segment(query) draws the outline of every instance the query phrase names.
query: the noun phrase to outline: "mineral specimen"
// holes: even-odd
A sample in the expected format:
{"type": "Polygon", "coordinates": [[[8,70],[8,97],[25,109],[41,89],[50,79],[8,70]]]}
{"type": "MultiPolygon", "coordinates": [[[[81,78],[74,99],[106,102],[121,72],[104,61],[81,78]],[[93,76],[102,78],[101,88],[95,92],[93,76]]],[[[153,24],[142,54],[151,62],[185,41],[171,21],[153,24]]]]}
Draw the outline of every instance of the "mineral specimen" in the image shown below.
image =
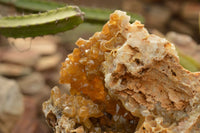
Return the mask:
{"type": "Polygon", "coordinates": [[[49,125],[53,127],[56,133],[63,133],[74,132],[78,133],[87,132],[99,132],[146,133],[169,133],[174,132],[179,133],[196,132],[200,132],[199,123],[200,119],[200,73],[192,73],[184,69],[180,64],[174,45],[169,42],[165,39],[148,33],[143,24],[137,21],[132,24],[129,23],[130,18],[125,12],[119,11],[115,11],[110,17],[110,19],[103,28],[102,32],[97,32],[88,40],[79,39],[77,42],[78,48],[74,49],[73,53],[69,55],[65,62],[62,64],[60,82],[71,85],[70,96],[65,94],[61,96],[59,89],[55,87],[52,91],[51,98],[43,104],[43,109],[49,125]]]}

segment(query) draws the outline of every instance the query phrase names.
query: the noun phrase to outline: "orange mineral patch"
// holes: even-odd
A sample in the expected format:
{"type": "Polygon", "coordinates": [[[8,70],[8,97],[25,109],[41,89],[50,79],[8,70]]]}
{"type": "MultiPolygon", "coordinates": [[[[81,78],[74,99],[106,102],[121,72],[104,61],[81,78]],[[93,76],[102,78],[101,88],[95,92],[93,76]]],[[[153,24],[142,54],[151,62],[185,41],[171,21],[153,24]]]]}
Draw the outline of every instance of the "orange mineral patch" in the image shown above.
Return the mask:
{"type": "Polygon", "coordinates": [[[104,26],[102,31],[94,34],[89,40],[79,39],[76,43],[78,47],[68,57],[62,65],[61,72],[60,83],[71,85],[70,91],[71,95],[61,94],[58,88],[53,88],[50,99],[43,104],[43,111],[50,126],[53,127],[56,133],[69,133],[73,132],[78,133],[103,133],[169,133],[195,133],[200,132],[199,124],[200,112],[200,73],[193,73],[186,70],[179,64],[179,59],[174,45],[165,39],[149,33],[139,21],[129,24],[130,17],[124,12],[120,11],[116,11],[110,16],[110,20],[104,26]]]}
{"type": "Polygon", "coordinates": [[[81,95],[88,98],[97,103],[101,110],[106,116],[100,118],[100,124],[114,127],[116,131],[119,130],[130,132],[134,131],[137,124],[137,119],[132,116],[130,112],[126,111],[126,110],[123,106],[120,101],[114,98],[111,98],[106,89],[104,85],[104,75],[102,72],[102,62],[105,61],[105,52],[114,50],[122,45],[126,40],[120,33],[116,33],[120,30],[121,21],[124,16],[121,17],[113,13],[110,20],[103,28],[102,32],[98,32],[92,37],[88,40],[79,39],[75,44],[79,47],[74,49],[73,53],[69,55],[65,62],[62,64],[61,73],[60,83],[66,83],[71,85],[71,89],[70,91],[72,95],[81,95]],[[116,122],[121,120],[125,121],[124,124],[115,124],[116,122]],[[111,117],[110,120],[106,117],[111,117]]]}

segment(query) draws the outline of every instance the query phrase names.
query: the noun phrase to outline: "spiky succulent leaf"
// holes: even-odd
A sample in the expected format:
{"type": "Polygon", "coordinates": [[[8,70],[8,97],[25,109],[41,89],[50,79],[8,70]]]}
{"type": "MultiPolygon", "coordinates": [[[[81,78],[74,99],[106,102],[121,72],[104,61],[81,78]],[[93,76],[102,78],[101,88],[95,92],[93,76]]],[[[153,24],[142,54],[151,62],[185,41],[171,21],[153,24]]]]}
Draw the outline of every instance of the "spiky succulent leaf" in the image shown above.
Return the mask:
{"type": "MultiPolygon", "coordinates": [[[[80,7],[80,8],[85,14],[85,20],[89,22],[98,22],[102,23],[100,22],[104,23],[108,21],[110,14],[114,12],[114,10],[108,9],[92,8],[84,7],[80,7]]],[[[130,16],[131,16],[131,20],[129,21],[134,22],[136,20],[140,20],[141,22],[145,22],[144,21],[143,17],[137,14],[131,13],[130,12],[126,13],[130,16]]]]}
{"type": "Polygon", "coordinates": [[[178,50],[179,60],[180,58],[180,63],[183,67],[192,72],[195,72],[200,70],[200,63],[196,61],[191,57],[182,53],[178,50]]]}
{"type": "MultiPolygon", "coordinates": [[[[8,4],[11,4],[19,8],[25,9],[33,11],[39,11],[37,12],[49,10],[64,6],[67,4],[63,3],[60,3],[51,1],[41,0],[0,0],[0,2],[8,4]]],[[[106,9],[94,8],[84,7],[80,7],[80,8],[85,14],[85,16],[84,17],[86,22],[97,23],[104,23],[108,21],[109,17],[109,15],[115,10],[106,9]]],[[[134,22],[136,20],[140,20],[141,22],[145,22],[144,21],[143,17],[137,14],[131,13],[129,13],[127,14],[131,16],[131,22],[134,22]]]]}
{"type": "Polygon", "coordinates": [[[74,6],[67,6],[60,8],[52,10],[42,13],[38,14],[34,14],[22,16],[10,17],[4,17],[0,19],[0,33],[8,37],[12,37],[19,38],[40,36],[49,34],[53,34],[64,31],[69,30],[77,26],[81,23],[83,22],[83,14],[79,9],[78,7],[74,6]]]}
{"type": "MultiPolygon", "coordinates": [[[[24,9],[30,10],[33,11],[40,11],[38,12],[42,11],[41,12],[54,9],[62,7],[66,5],[67,4],[63,4],[56,2],[51,1],[39,0],[13,0],[9,3],[19,8],[24,9]]],[[[3,0],[4,1],[10,1],[8,0],[3,0]]],[[[3,1],[1,0],[0,1],[3,1]]]]}

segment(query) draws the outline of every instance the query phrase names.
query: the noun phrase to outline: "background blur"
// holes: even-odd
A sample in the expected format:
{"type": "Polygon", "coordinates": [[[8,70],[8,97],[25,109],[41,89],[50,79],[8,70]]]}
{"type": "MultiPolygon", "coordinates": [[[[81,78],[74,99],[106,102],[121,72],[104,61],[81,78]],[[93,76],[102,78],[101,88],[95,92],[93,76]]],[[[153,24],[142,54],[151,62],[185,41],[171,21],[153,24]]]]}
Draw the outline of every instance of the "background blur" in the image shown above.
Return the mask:
{"type": "MultiPolygon", "coordinates": [[[[102,26],[101,24],[94,24],[84,23],[77,27],[76,29],[52,36],[38,37],[34,39],[30,38],[24,39],[18,39],[6,38],[0,35],[0,133],[49,133],[53,131],[46,124],[45,119],[42,113],[42,103],[50,97],[50,89],[56,85],[64,88],[65,85],[59,85],[59,72],[61,64],[72,50],[75,46],[75,41],[80,37],[87,39],[95,32],[101,30],[102,26]]],[[[55,0],[58,1],[80,6],[81,5],[92,7],[115,9],[118,9],[135,13],[142,15],[144,18],[144,23],[150,32],[162,37],[164,37],[176,45],[177,49],[186,55],[193,58],[196,62],[200,63],[200,45],[199,22],[198,23],[200,8],[200,0],[55,0]]],[[[20,14],[15,7],[6,5],[0,3],[0,16],[20,14]]],[[[200,69],[196,69],[194,70],[199,71],[200,69]]]]}

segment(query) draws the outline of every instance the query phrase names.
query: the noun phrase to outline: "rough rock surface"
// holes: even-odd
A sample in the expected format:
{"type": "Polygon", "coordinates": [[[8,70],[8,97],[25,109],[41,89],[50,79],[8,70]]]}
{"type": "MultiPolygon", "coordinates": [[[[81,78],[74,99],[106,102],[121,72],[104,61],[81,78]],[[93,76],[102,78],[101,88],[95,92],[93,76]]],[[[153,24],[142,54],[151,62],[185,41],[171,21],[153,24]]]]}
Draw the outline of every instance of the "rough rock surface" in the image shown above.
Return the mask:
{"type": "Polygon", "coordinates": [[[22,92],[23,93],[29,95],[33,95],[38,93],[41,92],[42,89],[45,88],[45,81],[41,74],[36,72],[35,72],[31,74],[18,79],[18,81],[20,88],[22,92]]]}
{"type": "Polygon", "coordinates": [[[43,111],[47,120],[48,124],[53,128],[54,128],[56,133],[68,133],[70,132],[81,133],[85,132],[82,126],[79,126],[75,123],[80,123],[90,128],[92,125],[90,120],[88,119],[91,117],[97,117],[102,116],[102,112],[99,109],[98,105],[87,99],[81,96],[70,96],[65,94],[63,95],[62,96],[58,87],[54,87],[51,92],[51,98],[43,104],[43,111]]]}
{"type": "Polygon", "coordinates": [[[1,48],[0,51],[0,61],[8,62],[21,65],[27,66],[31,66],[35,65],[38,59],[39,59],[39,55],[36,52],[32,51],[28,51],[20,52],[16,49],[12,48],[13,49],[6,49],[1,48]]]}
{"type": "Polygon", "coordinates": [[[28,67],[15,64],[7,63],[0,63],[0,75],[8,76],[13,77],[17,77],[26,75],[31,73],[32,69],[28,67]]]}
{"type": "Polygon", "coordinates": [[[3,133],[10,133],[16,122],[22,113],[23,113],[24,107],[22,94],[21,94],[18,86],[16,82],[12,80],[7,79],[0,76],[0,85],[1,83],[0,90],[0,132],[3,133]]]}
{"type": "MultiPolygon", "coordinates": [[[[192,73],[184,69],[179,63],[179,60],[174,45],[169,42],[165,39],[149,34],[142,24],[136,22],[132,25],[128,23],[128,16],[123,21],[122,29],[129,29],[121,32],[127,40],[121,47],[108,54],[104,63],[105,84],[110,94],[120,99],[128,111],[132,112],[132,114],[140,117],[140,121],[138,127],[139,128],[137,132],[189,132],[193,130],[193,127],[197,122],[200,115],[200,104],[199,106],[200,98],[199,94],[200,84],[200,73],[192,73]]],[[[118,15],[124,15],[124,13],[118,12],[118,15]]],[[[196,130],[200,131],[200,129],[196,130]]]]}
{"type": "Polygon", "coordinates": [[[41,57],[38,61],[35,66],[36,70],[41,71],[50,69],[56,67],[60,61],[62,57],[61,54],[55,54],[53,55],[41,57]]]}
{"type": "Polygon", "coordinates": [[[184,53],[187,53],[185,54],[189,55],[197,61],[200,62],[200,45],[199,45],[189,36],[185,34],[182,34],[174,32],[169,32],[166,34],[166,38],[175,45],[178,49],[184,53]]]}
{"type": "Polygon", "coordinates": [[[22,52],[30,51],[36,53],[40,55],[48,55],[55,54],[57,50],[57,46],[56,43],[58,43],[58,38],[50,36],[43,36],[45,37],[40,38],[42,37],[37,37],[33,39],[34,38],[25,38],[27,39],[19,38],[15,39],[11,38],[8,39],[9,43],[16,49],[19,51],[24,51],[22,52]]]}
{"type": "MultiPolygon", "coordinates": [[[[192,73],[186,70],[179,64],[179,60],[174,45],[165,39],[149,33],[139,21],[132,24],[129,23],[130,18],[123,12],[119,11],[115,11],[115,13],[111,14],[110,21],[104,26],[103,31],[97,33],[87,41],[81,39],[77,42],[78,48],[74,50],[73,54],[69,55],[61,71],[61,83],[71,83],[72,91],[81,90],[78,95],[86,96],[96,102],[95,100],[100,100],[104,101],[108,97],[112,99],[117,99],[121,101],[123,106],[134,116],[139,117],[139,121],[135,132],[140,133],[165,133],[178,132],[182,133],[189,132],[199,132],[200,104],[200,73],[192,73]],[[104,81],[105,88],[103,87],[97,91],[92,89],[97,89],[92,87],[90,92],[86,89],[91,87],[89,82],[96,76],[102,77],[99,71],[103,72],[104,78],[99,78],[100,83],[96,81],[93,83],[101,85],[103,79],[104,81]],[[79,86],[79,84],[85,85],[81,82],[86,80],[89,86],[79,86]],[[95,97],[100,97],[100,91],[103,95],[98,99],[95,97]],[[87,80],[89,76],[85,74],[90,74],[90,80],[87,80]],[[93,61],[96,63],[87,64],[85,64],[93,61]],[[86,63],[84,64],[83,59],[85,59],[86,63]],[[91,57],[87,59],[87,55],[91,57]],[[95,59],[91,56],[95,55],[95,59]],[[96,49],[95,45],[99,46],[96,49]]],[[[77,122],[77,116],[79,119],[79,114],[65,115],[65,113],[73,112],[71,110],[64,112],[59,112],[56,110],[65,110],[67,98],[61,98],[59,90],[53,89],[53,93],[49,101],[45,102],[43,105],[43,110],[51,126],[55,128],[58,133],[63,131],[68,132],[78,127],[73,124],[77,122]],[[67,126],[63,126],[63,123],[67,123],[67,126]],[[69,121],[73,119],[73,123],[69,121]],[[59,120],[63,118],[62,122],[59,120]]],[[[87,126],[79,122],[79,128],[82,132],[87,126]],[[84,126],[84,129],[81,128],[80,124],[84,126]]],[[[76,103],[72,106],[78,106],[79,102],[67,102],[68,103],[76,103]]],[[[122,123],[126,121],[126,119],[122,119],[122,123]]],[[[109,105],[117,103],[115,102],[109,104],[104,102],[109,105]]],[[[102,124],[99,128],[103,129],[102,124]]],[[[86,114],[91,111],[85,111],[86,114]]],[[[73,95],[66,97],[74,97],[73,95]]],[[[114,121],[117,123],[120,121],[114,121]]]]}

